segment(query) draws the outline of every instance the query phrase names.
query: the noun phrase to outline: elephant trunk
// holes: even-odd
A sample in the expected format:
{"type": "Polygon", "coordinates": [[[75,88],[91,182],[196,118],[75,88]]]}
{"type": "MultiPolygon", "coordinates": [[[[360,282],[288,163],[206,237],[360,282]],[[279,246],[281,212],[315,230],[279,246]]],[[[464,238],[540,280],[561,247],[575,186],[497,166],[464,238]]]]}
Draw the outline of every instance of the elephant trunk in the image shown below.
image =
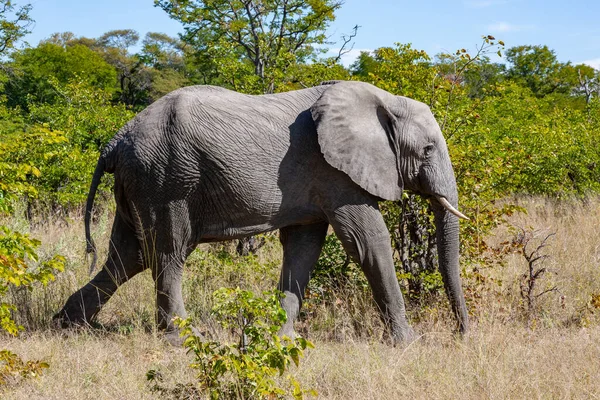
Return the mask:
{"type": "MultiPolygon", "coordinates": [[[[447,294],[453,311],[457,319],[459,331],[464,334],[468,329],[468,317],[466,305],[461,283],[459,263],[459,218],[447,210],[439,203],[433,200],[432,204],[434,212],[436,229],[436,236],[438,251],[439,267],[447,294]]],[[[449,201],[456,210],[457,207],[456,197],[449,201]]]]}

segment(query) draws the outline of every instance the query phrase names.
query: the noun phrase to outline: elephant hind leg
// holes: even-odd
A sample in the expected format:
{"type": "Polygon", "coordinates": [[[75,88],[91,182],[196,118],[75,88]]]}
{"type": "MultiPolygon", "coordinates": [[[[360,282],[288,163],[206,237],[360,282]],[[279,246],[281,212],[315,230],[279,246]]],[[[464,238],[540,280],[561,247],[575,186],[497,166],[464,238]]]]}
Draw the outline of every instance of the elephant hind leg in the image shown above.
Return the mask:
{"type": "Polygon", "coordinates": [[[61,310],[54,318],[60,320],[63,326],[88,324],[93,321],[103,305],[107,302],[117,289],[121,285],[144,269],[143,256],[139,241],[133,229],[121,217],[118,212],[113,224],[107,260],[94,278],[79,290],[71,295],[61,310]]]}
{"type": "Polygon", "coordinates": [[[293,325],[302,304],[305,289],[307,285],[312,271],[322,250],[328,226],[327,222],[317,224],[285,227],[280,230],[280,238],[283,248],[283,265],[278,289],[286,296],[281,300],[282,308],[286,311],[287,319],[280,333],[293,338],[294,334],[293,325]]]}
{"type": "Polygon", "coordinates": [[[148,230],[146,235],[145,246],[148,257],[148,265],[152,270],[156,291],[156,321],[159,329],[172,333],[175,329],[173,322],[174,317],[187,318],[187,313],[183,302],[182,287],[183,270],[185,261],[196,246],[194,230],[201,229],[201,225],[192,227],[187,206],[184,201],[171,202],[157,214],[155,228],[148,230]]]}
{"type": "Polygon", "coordinates": [[[174,317],[186,318],[187,316],[183,300],[182,289],[182,282],[184,262],[193,247],[188,250],[184,249],[174,252],[167,252],[157,249],[156,259],[154,265],[152,265],[153,277],[156,289],[156,317],[158,328],[170,332],[175,329],[172,321],[174,317]]]}

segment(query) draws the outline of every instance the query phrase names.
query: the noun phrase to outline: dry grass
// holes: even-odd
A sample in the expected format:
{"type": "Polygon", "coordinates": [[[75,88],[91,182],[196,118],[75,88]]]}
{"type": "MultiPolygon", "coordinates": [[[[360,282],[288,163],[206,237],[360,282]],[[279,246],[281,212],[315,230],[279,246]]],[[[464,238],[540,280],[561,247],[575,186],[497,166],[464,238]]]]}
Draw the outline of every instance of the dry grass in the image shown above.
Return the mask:
{"type": "MultiPolygon", "coordinates": [[[[574,204],[567,204],[545,199],[531,198],[521,198],[514,201],[529,210],[527,214],[515,214],[509,221],[511,226],[520,229],[528,229],[537,232],[537,238],[530,243],[529,250],[533,249],[550,233],[556,234],[548,240],[548,247],[542,250],[541,254],[547,254],[548,258],[541,261],[540,267],[546,267],[548,272],[540,279],[538,293],[555,286],[559,291],[546,294],[538,299],[540,312],[537,323],[549,328],[558,327],[587,327],[600,323],[600,310],[594,307],[593,299],[600,294],[600,242],[598,233],[600,228],[600,201],[596,199],[574,204]]],[[[487,272],[489,276],[494,276],[503,281],[502,296],[497,313],[510,306],[510,312],[513,316],[518,313],[518,308],[522,303],[519,286],[521,275],[527,271],[526,263],[522,255],[516,252],[507,256],[504,268],[496,268],[487,272]]],[[[492,245],[496,245],[515,236],[504,228],[498,230],[497,235],[489,240],[492,245]]]]}
{"type": "MultiPolygon", "coordinates": [[[[519,252],[509,254],[502,266],[466,265],[469,305],[473,322],[471,333],[461,341],[451,336],[452,325],[445,301],[438,301],[411,312],[419,338],[409,346],[393,348],[380,341],[383,333],[369,295],[358,291],[343,293],[335,303],[313,309],[300,328],[316,343],[316,349],[310,351],[296,373],[303,386],[316,389],[322,399],[391,399],[395,398],[428,399],[600,398],[600,249],[600,200],[571,204],[530,198],[518,200],[530,213],[512,216],[510,222],[515,226],[556,233],[546,249],[549,256],[542,264],[550,270],[538,283],[539,291],[556,286],[561,292],[551,292],[539,298],[537,312],[529,325],[518,285],[527,265],[519,252]]],[[[43,254],[61,253],[68,258],[68,269],[48,288],[17,297],[21,308],[20,319],[29,329],[19,338],[0,337],[0,348],[7,348],[27,359],[45,359],[51,366],[41,378],[22,381],[4,390],[0,395],[4,399],[150,399],[159,397],[149,391],[145,378],[146,370],[159,368],[170,383],[193,381],[193,375],[186,365],[189,361],[183,350],[166,345],[153,329],[153,289],[149,273],[142,274],[123,287],[102,312],[100,320],[106,328],[76,332],[54,331],[49,319],[70,293],[87,281],[87,268],[83,258],[84,242],[82,224],[77,220],[68,226],[50,226],[34,234],[44,242],[43,254]]],[[[220,285],[245,284],[255,289],[268,289],[277,281],[278,240],[271,240],[251,270],[243,269],[233,260],[197,253],[190,259],[185,290],[188,307],[193,315],[203,317],[210,302],[210,292],[220,285]]],[[[94,227],[99,248],[105,247],[111,222],[104,218],[94,227]]],[[[502,227],[487,242],[499,248],[514,237],[514,232],[502,227]]]]}

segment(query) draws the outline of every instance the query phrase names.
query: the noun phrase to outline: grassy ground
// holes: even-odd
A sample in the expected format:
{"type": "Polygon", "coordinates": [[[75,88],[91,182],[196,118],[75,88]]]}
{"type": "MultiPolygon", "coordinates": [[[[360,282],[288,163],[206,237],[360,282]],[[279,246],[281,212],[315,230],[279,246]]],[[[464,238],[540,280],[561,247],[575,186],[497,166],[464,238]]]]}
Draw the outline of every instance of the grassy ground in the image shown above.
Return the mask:
{"type": "MultiPolygon", "coordinates": [[[[535,294],[557,287],[536,299],[534,314],[528,314],[520,293],[527,262],[518,251],[508,253],[503,264],[465,265],[467,296],[473,323],[471,333],[461,341],[453,337],[447,304],[443,298],[420,306],[410,305],[409,312],[419,338],[409,346],[392,348],[382,341],[383,331],[369,295],[366,291],[349,288],[327,304],[311,304],[307,318],[297,327],[315,343],[295,373],[305,388],[314,388],[323,399],[361,399],[400,398],[429,399],[600,398],[600,243],[597,232],[600,225],[600,201],[566,204],[537,199],[519,199],[520,203],[530,212],[510,217],[513,226],[537,232],[527,247],[533,251],[549,233],[554,233],[541,253],[549,256],[533,266],[549,270],[536,282],[535,294]]],[[[87,280],[87,268],[83,256],[84,243],[81,220],[77,219],[38,228],[33,234],[44,241],[44,254],[62,253],[68,259],[67,269],[49,288],[10,294],[19,307],[18,317],[27,330],[18,338],[0,336],[0,346],[15,352],[25,359],[43,359],[51,366],[41,377],[17,382],[4,389],[0,397],[6,399],[149,399],[161,398],[150,391],[144,375],[150,369],[160,369],[166,383],[192,382],[194,373],[186,366],[190,361],[184,350],[167,345],[153,329],[153,286],[149,273],[142,273],[118,291],[99,316],[104,328],[76,332],[55,330],[49,320],[68,295],[87,280]]],[[[189,260],[184,291],[191,314],[205,322],[207,330],[212,328],[205,311],[210,305],[210,293],[220,286],[238,284],[256,290],[271,289],[277,279],[279,248],[276,237],[272,237],[256,259],[242,262],[218,250],[195,252],[189,260]]],[[[486,241],[501,252],[520,230],[502,228],[486,241]]],[[[105,217],[93,227],[99,248],[105,247],[111,222],[105,217]]],[[[11,221],[14,226],[25,222],[11,221]]]]}

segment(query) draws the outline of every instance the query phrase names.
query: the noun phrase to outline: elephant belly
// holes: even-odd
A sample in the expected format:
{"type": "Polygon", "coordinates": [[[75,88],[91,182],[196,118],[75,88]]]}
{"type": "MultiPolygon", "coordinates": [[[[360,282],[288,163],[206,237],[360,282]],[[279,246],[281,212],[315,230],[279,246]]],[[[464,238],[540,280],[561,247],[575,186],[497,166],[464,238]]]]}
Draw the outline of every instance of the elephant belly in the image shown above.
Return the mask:
{"type": "MultiPolygon", "coordinates": [[[[210,152],[205,151],[197,158],[201,160],[199,173],[200,177],[197,194],[200,204],[196,209],[201,222],[200,241],[213,241],[237,238],[278,229],[284,226],[313,223],[325,219],[322,211],[314,202],[310,194],[314,183],[310,169],[304,164],[285,156],[285,148],[276,146],[244,153],[241,147],[227,152],[214,144],[210,152]]],[[[304,161],[310,157],[304,156],[304,161]]]]}
{"type": "Polygon", "coordinates": [[[319,208],[308,203],[300,204],[286,204],[281,192],[260,198],[260,193],[252,193],[252,196],[235,195],[221,199],[217,198],[209,202],[212,206],[206,208],[200,219],[203,221],[199,241],[206,242],[234,239],[271,231],[290,225],[304,225],[323,221],[325,217],[319,208]]]}

